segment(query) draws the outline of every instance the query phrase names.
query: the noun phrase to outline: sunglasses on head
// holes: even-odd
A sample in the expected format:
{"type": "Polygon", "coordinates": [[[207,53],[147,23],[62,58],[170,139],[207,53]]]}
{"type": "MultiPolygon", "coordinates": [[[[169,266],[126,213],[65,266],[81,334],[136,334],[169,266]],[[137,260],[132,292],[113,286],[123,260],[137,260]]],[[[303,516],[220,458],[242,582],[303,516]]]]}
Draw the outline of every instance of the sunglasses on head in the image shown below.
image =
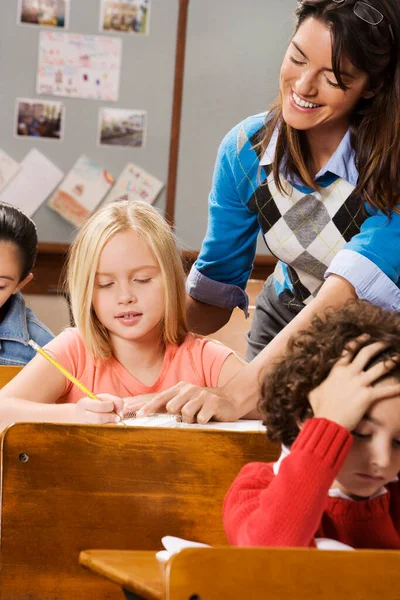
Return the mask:
{"type": "MultiPolygon", "coordinates": [[[[354,14],[365,22],[371,25],[379,25],[382,21],[384,19],[384,15],[378,10],[374,7],[367,3],[362,0],[358,0],[353,6],[353,10],[354,14]]],[[[390,24],[388,24],[389,30],[391,35],[392,41],[394,41],[394,37],[392,28],[390,24]]],[[[347,0],[331,0],[336,4],[341,4],[347,0]]]]}

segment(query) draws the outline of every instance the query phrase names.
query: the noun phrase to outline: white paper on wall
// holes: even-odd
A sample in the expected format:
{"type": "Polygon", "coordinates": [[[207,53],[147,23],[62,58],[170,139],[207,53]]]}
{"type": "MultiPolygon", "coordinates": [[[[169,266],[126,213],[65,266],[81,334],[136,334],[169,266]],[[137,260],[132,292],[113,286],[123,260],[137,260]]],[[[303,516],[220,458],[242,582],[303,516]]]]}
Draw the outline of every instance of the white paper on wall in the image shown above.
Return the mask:
{"type": "Polygon", "coordinates": [[[100,165],[83,154],[78,160],[49,200],[48,205],[66,220],[75,226],[79,227],[92,213],[110,189],[114,181],[113,176],[100,165]]]}
{"type": "Polygon", "coordinates": [[[110,101],[117,101],[119,96],[119,88],[122,48],[121,38],[67,33],[52,31],[41,31],[39,41],[39,53],[36,90],[38,94],[110,101]]]}
{"type": "Polygon", "coordinates": [[[152,204],[162,189],[164,184],[156,178],[134,163],[128,163],[119,177],[117,181],[105,199],[105,203],[109,203],[118,200],[141,200],[152,204]]]}
{"type": "Polygon", "coordinates": [[[2,150],[0,148],[0,193],[15,175],[18,171],[20,167],[19,163],[18,163],[2,150]]]}
{"type": "Polygon", "coordinates": [[[21,162],[19,170],[0,195],[0,201],[12,204],[20,208],[27,214],[31,216],[47,198],[63,178],[64,173],[42,153],[33,147],[21,162]]]}

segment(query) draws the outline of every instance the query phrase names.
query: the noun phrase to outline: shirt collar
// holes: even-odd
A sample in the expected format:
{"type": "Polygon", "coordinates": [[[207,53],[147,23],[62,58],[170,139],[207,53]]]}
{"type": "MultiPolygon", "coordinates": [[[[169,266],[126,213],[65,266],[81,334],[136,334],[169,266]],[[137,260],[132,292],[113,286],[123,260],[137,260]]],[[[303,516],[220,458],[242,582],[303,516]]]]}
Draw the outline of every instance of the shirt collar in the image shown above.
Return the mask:
{"type": "Polygon", "coordinates": [[[19,292],[9,298],[10,305],[8,311],[0,325],[0,339],[5,340],[17,340],[27,344],[29,339],[28,329],[27,327],[25,302],[21,294],[19,292]]]}
{"type": "MultiPolygon", "coordinates": [[[[321,178],[327,173],[335,175],[348,181],[351,185],[356,186],[358,181],[358,172],[355,163],[355,153],[350,142],[350,130],[347,130],[339,145],[326,164],[315,176],[315,180],[321,178]]],[[[271,139],[260,161],[261,166],[271,165],[274,159],[279,131],[279,125],[277,125],[271,137],[271,139]]],[[[300,185],[304,185],[299,178],[294,175],[289,178],[289,183],[294,183],[300,185]]]]}

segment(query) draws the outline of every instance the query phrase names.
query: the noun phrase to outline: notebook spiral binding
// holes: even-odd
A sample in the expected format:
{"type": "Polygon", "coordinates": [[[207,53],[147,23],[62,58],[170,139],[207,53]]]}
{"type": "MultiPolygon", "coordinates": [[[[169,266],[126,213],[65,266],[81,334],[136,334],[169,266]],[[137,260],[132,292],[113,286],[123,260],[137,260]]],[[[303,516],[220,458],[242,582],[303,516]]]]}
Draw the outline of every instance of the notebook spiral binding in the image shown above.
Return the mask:
{"type": "MultiPolygon", "coordinates": [[[[174,418],[174,419],[177,423],[183,422],[182,415],[178,414],[166,413],[150,413],[150,414],[143,418],[150,419],[158,419],[168,417],[174,418]]],[[[131,411],[124,414],[124,420],[138,418],[137,415],[137,411],[131,411]]]]}

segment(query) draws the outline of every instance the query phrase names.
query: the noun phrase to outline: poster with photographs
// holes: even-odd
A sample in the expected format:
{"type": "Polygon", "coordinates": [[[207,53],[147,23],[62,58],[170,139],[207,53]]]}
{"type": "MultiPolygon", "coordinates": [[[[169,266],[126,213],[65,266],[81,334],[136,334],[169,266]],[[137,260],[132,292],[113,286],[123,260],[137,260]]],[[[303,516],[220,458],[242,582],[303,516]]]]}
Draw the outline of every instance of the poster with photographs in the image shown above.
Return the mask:
{"type": "Polygon", "coordinates": [[[17,98],[16,103],[16,114],[15,135],[18,137],[32,137],[58,141],[63,140],[65,109],[62,102],[23,98],[17,98]]]}
{"type": "Polygon", "coordinates": [[[48,204],[52,209],[73,225],[79,227],[95,209],[109,191],[114,182],[113,176],[99,164],[82,154],[71,170],[64,179],[59,187],[49,199],[48,204]]]}
{"type": "Polygon", "coordinates": [[[105,204],[119,200],[125,200],[134,201],[138,200],[147,202],[152,204],[164,186],[164,184],[156,178],[134,163],[128,163],[118,178],[115,184],[105,199],[105,204]]]}
{"type": "Polygon", "coordinates": [[[147,117],[147,112],[142,110],[104,108],[99,109],[99,144],[109,146],[119,146],[133,148],[143,148],[145,144],[147,117]]]}
{"type": "Polygon", "coordinates": [[[100,16],[100,31],[105,32],[113,32],[111,31],[133,34],[143,34],[147,35],[149,33],[150,17],[150,8],[151,0],[102,0],[100,16]]]}
{"type": "Polygon", "coordinates": [[[70,6],[70,0],[19,0],[18,9],[18,25],[30,25],[46,27],[62,28],[64,29],[68,27],[69,10],[70,6]]]}
{"type": "Polygon", "coordinates": [[[41,31],[39,42],[39,57],[36,90],[38,94],[44,95],[61,96],[108,101],[117,101],[119,96],[119,89],[122,47],[122,42],[120,38],[66,33],[51,31],[41,31]]]}

